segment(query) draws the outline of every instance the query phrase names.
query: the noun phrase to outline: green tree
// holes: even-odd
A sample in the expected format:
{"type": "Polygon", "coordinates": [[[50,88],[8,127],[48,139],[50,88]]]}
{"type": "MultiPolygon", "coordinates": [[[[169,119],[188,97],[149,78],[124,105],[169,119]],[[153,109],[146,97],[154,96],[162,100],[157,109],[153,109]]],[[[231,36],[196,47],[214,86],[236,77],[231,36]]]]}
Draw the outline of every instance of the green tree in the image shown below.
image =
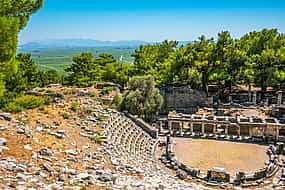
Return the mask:
{"type": "Polygon", "coordinates": [[[31,54],[18,54],[16,58],[18,64],[18,68],[16,72],[11,74],[7,76],[5,81],[7,90],[15,92],[19,92],[31,89],[37,86],[37,70],[36,66],[34,62],[31,58],[31,54]]]}
{"type": "Polygon", "coordinates": [[[26,25],[31,15],[41,7],[43,3],[43,0],[1,0],[0,3],[0,67],[1,65],[0,74],[0,95],[3,95],[5,88],[5,84],[4,82],[5,78],[10,77],[13,73],[17,72],[18,62],[15,58],[15,55],[17,50],[18,38],[18,34],[21,29],[26,25]]]}
{"type": "Polygon", "coordinates": [[[122,63],[118,62],[114,62],[106,65],[103,67],[103,79],[104,81],[113,82],[119,84],[124,87],[125,86],[126,86],[129,79],[131,77],[134,75],[134,65],[132,64],[122,63]]]}
{"type": "Polygon", "coordinates": [[[37,74],[37,82],[39,87],[43,87],[48,85],[51,84],[55,84],[59,83],[60,84],[64,84],[65,80],[64,82],[64,76],[60,75],[56,70],[49,70],[47,71],[38,71],[37,74]]]}
{"type": "Polygon", "coordinates": [[[163,102],[163,99],[159,91],[160,90],[155,87],[155,82],[153,76],[147,75],[149,76],[136,76],[131,78],[128,84],[128,90],[123,94],[122,108],[125,109],[132,114],[137,115],[142,118],[148,121],[152,121],[161,107],[163,102]]]}
{"type": "Polygon", "coordinates": [[[215,50],[216,46],[213,39],[206,39],[206,37],[205,36],[201,36],[198,42],[197,42],[192,46],[194,47],[196,52],[194,64],[195,69],[200,73],[201,77],[202,87],[208,96],[208,87],[209,77],[214,70],[215,70],[218,65],[218,63],[216,60],[215,50]]]}
{"type": "Polygon", "coordinates": [[[154,76],[156,82],[160,83],[165,80],[164,77],[163,66],[164,68],[164,61],[168,58],[170,53],[175,51],[175,47],[176,48],[178,43],[175,41],[169,41],[165,41],[157,44],[145,45],[139,47],[139,49],[135,50],[133,56],[135,59],[134,63],[136,70],[136,74],[139,75],[150,75],[154,76]]]}
{"type": "Polygon", "coordinates": [[[73,59],[74,64],[71,65],[66,68],[65,67],[65,71],[69,72],[69,74],[66,79],[67,79],[69,85],[74,85],[80,87],[87,87],[101,80],[101,70],[100,65],[94,62],[94,58],[92,54],[93,53],[82,53],[78,56],[74,56],[73,59]]]}

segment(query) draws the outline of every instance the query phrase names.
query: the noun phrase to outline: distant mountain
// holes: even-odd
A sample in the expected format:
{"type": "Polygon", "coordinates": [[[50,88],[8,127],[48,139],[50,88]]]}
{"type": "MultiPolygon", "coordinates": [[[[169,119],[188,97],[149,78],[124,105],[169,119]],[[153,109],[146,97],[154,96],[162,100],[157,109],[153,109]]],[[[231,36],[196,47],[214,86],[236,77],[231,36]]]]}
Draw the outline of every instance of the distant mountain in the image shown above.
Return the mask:
{"type": "Polygon", "coordinates": [[[140,45],[148,44],[148,42],[142,41],[137,41],[133,40],[127,41],[104,41],[89,39],[51,39],[47,40],[42,40],[31,42],[26,44],[20,45],[20,48],[26,49],[45,48],[62,48],[81,47],[136,47],[140,45]]]}
{"type": "MultiPolygon", "coordinates": [[[[21,45],[20,44],[20,49],[32,49],[53,48],[66,48],[95,47],[137,47],[141,45],[152,44],[156,42],[150,42],[134,40],[116,41],[104,41],[89,39],[50,39],[48,40],[41,40],[28,43],[21,45]]],[[[178,45],[184,45],[188,43],[191,43],[191,41],[182,41],[178,43],[180,44],[178,45]]]]}

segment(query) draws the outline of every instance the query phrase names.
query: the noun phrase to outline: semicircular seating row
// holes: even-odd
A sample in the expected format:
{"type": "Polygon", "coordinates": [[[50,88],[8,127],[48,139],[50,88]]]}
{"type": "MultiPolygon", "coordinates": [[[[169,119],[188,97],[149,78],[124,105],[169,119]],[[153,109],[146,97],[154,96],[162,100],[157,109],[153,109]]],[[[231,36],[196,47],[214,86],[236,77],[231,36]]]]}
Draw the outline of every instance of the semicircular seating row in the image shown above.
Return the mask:
{"type": "Polygon", "coordinates": [[[111,156],[111,160],[118,162],[124,166],[133,168],[136,171],[146,171],[153,170],[155,166],[153,157],[155,146],[157,139],[153,139],[151,136],[138,126],[130,119],[125,116],[121,113],[117,112],[113,112],[105,124],[104,134],[107,138],[109,153],[111,156]]]}

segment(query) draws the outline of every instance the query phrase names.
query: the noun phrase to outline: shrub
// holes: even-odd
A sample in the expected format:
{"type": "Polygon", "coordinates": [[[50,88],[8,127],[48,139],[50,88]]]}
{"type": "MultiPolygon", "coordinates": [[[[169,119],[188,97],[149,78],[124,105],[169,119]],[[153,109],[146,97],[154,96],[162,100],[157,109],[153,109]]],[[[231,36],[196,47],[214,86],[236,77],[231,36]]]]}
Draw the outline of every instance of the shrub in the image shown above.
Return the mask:
{"type": "Polygon", "coordinates": [[[97,119],[100,121],[104,120],[105,117],[103,115],[99,115],[98,114],[97,119]]]}
{"type": "Polygon", "coordinates": [[[68,90],[64,92],[64,95],[67,95],[76,94],[77,90],[76,92],[76,89],[70,89],[72,90],[68,90]]]}
{"type": "Polygon", "coordinates": [[[113,99],[111,103],[112,107],[118,109],[122,102],[122,98],[117,94],[116,94],[113,99]]]}
{"type": "Polygon", "coordinates": [[[101,90],[100,95],[106,95],[110,93],[110,92],[114,90],[114,88],[112,87],[105,87],[101,90]]]}
{"type": "Polygon", "coordinates": [[[96,93],[92,92],[88,92],[88,95],[91,97],[95,97],[96,95],[96,93]]]}
{"type": "Polygon", "coordinates": [[[38,92],[44,92],[46,90],[44,89],[39,89],[38,92]]]}
{"type": "Polygon", "coordinates": [[[94,98],[95,101],[100,104],[103,104],[103,100],[100,98],[94,98]]]}
{"type": "Polygon", "coordinates": [[[79,109],[79,107],[77,103],[71,103],[71,105],[70,109],[73,111],[75,111],[79,109]]]}
{"type": "Polygon", "coordinates": [[[92,136],[89,138],[96,143],[101,144],[106,141],[106,138],[102,136],[96,135],[92,136]]]}
{"type": "Polygon", "coordinates": [[[11,102],[8,103],[4,108],[5,111],[10,112],[14,112],[14,113],[23,111],[29,109],[33,109],[44,105],[45,103],[45,99],[41,97],[29,95],[25,96],[19,97],[15,99],[11,102]]]}
{"type": "Polygon", "coordinates": [[[61,114],[64,119],[69,119],[70,115],[69,114],[65,112],[66,113],[63,113],[61,114]]]}
{"type": "Polygon", "coordinates": [[[88,114],[92,113],[93,111],[94,110],[90,107],[88,107],[85,109],[85,113],[88,114]]]}
{"type": "Polygon", "coordinates": [[[54,93],[55,91],[49,89],[45,91],[47,92],[45,93],[54,93]]]}
{"type": "Polygon", "coordinates": [[[45,111],[45,109],[44,105],[41,105],[39,108],[40,111],[45,111]]]}

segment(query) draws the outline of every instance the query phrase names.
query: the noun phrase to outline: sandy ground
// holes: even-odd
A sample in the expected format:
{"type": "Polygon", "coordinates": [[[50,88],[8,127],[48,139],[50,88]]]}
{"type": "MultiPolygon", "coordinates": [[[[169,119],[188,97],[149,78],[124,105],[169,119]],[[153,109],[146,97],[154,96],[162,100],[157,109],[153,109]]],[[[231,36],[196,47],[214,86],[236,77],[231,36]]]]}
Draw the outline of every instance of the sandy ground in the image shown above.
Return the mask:
{"type": "Polygon", "coordinates": [[[174,151],[179,161],[191,167],[199,168],[201,171],[206,173],[208,168],[215,167],[219,167],[224,168],[232,175],[239,171],[252,172],[260,168],[264,167],[264,164],[268,157],[266,153],[267,146],[252,144],[241,143],[221,141],[210,140],[202,139],[180,138],[174,138],[175,145],[174,146],[174,151]]]}

